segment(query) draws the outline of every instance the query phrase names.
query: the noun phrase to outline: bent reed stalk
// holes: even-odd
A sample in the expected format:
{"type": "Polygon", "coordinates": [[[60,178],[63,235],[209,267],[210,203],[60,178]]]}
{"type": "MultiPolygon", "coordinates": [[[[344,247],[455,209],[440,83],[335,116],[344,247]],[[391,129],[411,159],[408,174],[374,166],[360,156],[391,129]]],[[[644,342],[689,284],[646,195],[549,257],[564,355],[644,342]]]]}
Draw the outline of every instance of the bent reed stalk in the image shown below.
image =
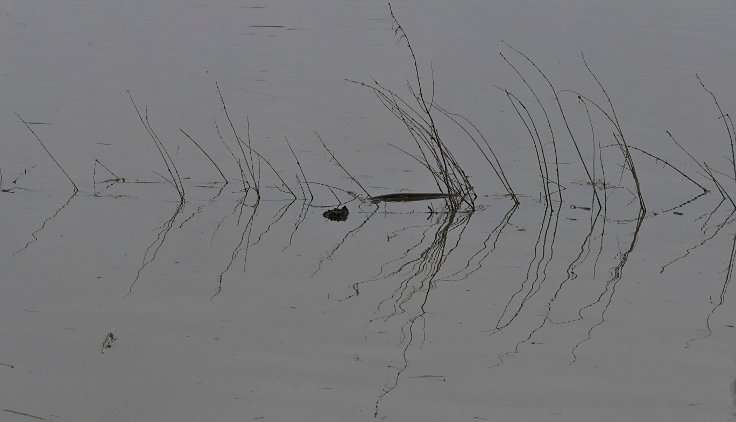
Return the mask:
{"type": "MultiPolygon", "coordinates": [[[[476,194],[467,175],[445,143],[439,132],[434,115],[435,110],[448,117],[453,115],[439,110],[434,104],[434,77],[431,78],[432,91],[428,99],[425,93],[415,52],[406,32],[397,19],[390,4],[389,8],[395,35],[405,42],[411,56],[414,70],[415,82],[407,81],[408,90],[412,99],[411,103],[393,91],[375,80],[370,83],[347,80],[349,82],[371,89],[385,107],[405,125],[418,150],[418,155],[408,154],[428,170],[440,192],[447,194],[446,205],[450,212],[458,211],[464,204],[471,211],[475,209],[476,194]]],[[[491,165],[496,172],[500,167],[500,163],[491,165]]],[[[450,119],[462,127],[457,119],[450,119]]]]}
{"type": "Polygon", "coordinates": [[[51,153],[41,139],[31,127],[29,123],[22,118],[18,113],[15,113],[18,118],[26,127],[32,134],[43,148],[49,156],[59,168],[72,185],[74,194],[80,191],[79,190],[76,184],[70,176],[66,171],[51,153]]]}
{"type": "MultiPolygon", "coordinates": [[[[389,3],[389,9],[395,37],[409,51],[412,76],[406,81],[408,94],[401,95],[377,80],[362,82],[346,79],[351,83],[370,89],[386,109],[406,127],[414,147],[408,148],[388,144],[418,163],[430,174],[438,192],[389,194],[374,196],[338,159],[319,134],[315,135],[332,160],[362,193],[358,194],[339,187],[318,182],[307,177],[307,172],[288,139],[284,139],[297,167],[295,180],[290,178],[288,183],[283,175],[254,145],[250,135],[250,121],[246,116],[247,132],[242,136],[232,117],[219,84],[215,84],[221,106],[230,129],[221,130],[215,119],[215,132],[239,168],[244,192],[253,189],[260,199],[262,182],[261,165],[268,166],[277,179],[274,188],[296,199],[314,201],[311,185],[326,187],[342,205],[335,192],[341,191],[363,201],[387,198],[432,198],[445,200],[446,211],[475,210],[478,195],[467,173],[450,149],[439,126],[446,119],[453,123],[456,131],[469,139],[481,154],[511,199],[518,205],[519,200],[502,166],[502,162],[480,129],[468,118],[438,105],[435,99],[435,77],[430,63],[428,70],[421,68],[413,45],[389,3]]],[[[561,203],[567,180],[562,178],[560,167],[566,153],[577,154],[597,205],[602,208],[606,198],[601,198],[597,188],[601,183],[596,177],[596,157],[602,173],[604,164],[599,143],[596,151],[596,136],[591,113],[602,115],[606,125],[612,126],[613,145],[620,151],[624,163],[617,163],[632,177],[627,179],[632,193],[638,200],[641,209],[646,210],[642,185],[634,161],[632,150],[660,162],[707,193],[712,186],[736,208],[733,192],[725,187],[722,178],[727,177],[736,180],[736,130],[731,116],[723,110],[715,93],[706,86],[700,75],[695,75],[700,86],[712,98],[728,138],[731,157],[725,157],[733,171],[733,176],[696,159],[677,142],[671,133],[666,133],[699,167],[698,174],[711,182],[699,182],[670,162],[643,148],[629,144],[609,93],[581,53],[582,62],[598,88],[598,99],[571,89],[557,90],[551,79],[529,55],[505,41],[501,41],[504,51],[499,54],[528,90],[529,97],[501,88],[532,141],[537,161],[542,193],[547,204],[556,197],[561,203]],[[584,107],[592,134],[593,158],[584,159],[580,133],[576,132],[560,97],[563,93],[573,94],[584,107]],[[573,145],[559,142],[567,131],[573,145]],[[557,105],[559,114],[548,106],[550,102],[557,105]]],[[[157,149],[168,172],[155,173],[176,189],[182,203],[185,197],[183,179],[169,149],[165,146],[150,122],[147,108],[139,108],[131,93],[127,91],[135,112],[157,149]]],[[[219,173],[225,186],[229,183],[224,166],[216,161],[188,131],[180,129],[181,133],[201,151],[219,173]]],[[[17,117],[35,137],[78,193],[78,186],[49,150],[29,123],[16,113],[17,117]]],[[[120,179],[99,161],[94,160],[116,179],[120,179]]],[[[0,173],[0,190],[2,186],[2,173],[0,173]]]]}

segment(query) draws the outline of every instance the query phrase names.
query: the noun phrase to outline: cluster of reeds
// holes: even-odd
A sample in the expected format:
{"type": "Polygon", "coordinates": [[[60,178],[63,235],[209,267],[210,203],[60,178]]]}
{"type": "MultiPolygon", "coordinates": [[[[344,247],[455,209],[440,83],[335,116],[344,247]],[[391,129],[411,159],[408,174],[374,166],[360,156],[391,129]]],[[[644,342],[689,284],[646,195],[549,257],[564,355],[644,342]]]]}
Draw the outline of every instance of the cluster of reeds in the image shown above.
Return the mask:
{"type": "MultiPolygon", "coordinates": [[[[414,73],[406,85],[408,96],[403,96],[375,80],[368,82],[348,81],[370,89],[380,101],[406,128],[414,146],[413,150],[396,145],[388,144],[410,157],[427,170],[438,190],[434,193],[407,193],[372,196],[356,177],[341,163],[319,134],[315,135],[331,160],[359,190],[309,180],[300,160],[288,139],[284,139],[297,166],[294,183],[254,146],[250,133],[250,122],[247,116],[245,136],[241,134],[233,120],[220,87],[216,87],[229,135],[222,130],[216,119],[214,123],[216,136],[226,148],[237,168],[244,193],[253,192],[260,199],[264,187],[262,170],[267,169],[275,178],[275,183],[270,186],[296,200],[303,200],[311,204],[315,197],[311,187],[321,187],[329,190],[341,206],[347,199],[338,197],[336,191],[347,195],[349,200],[398,201],[440,198],[446,200],[446,211],[475,210],[477,194],[468,174],[453,153],[440,131],[440,126],[446,123],[457,129],[477,148],[508,196],[518,205],[519,201],[503,168],[501,160],[479,128],[465,117],[440,106],[435,99],[435,79],[430,67],[429,78],[424,77],[410,39],[389,5],[394,33],[409,52],[414,73]]],[[[636,197],[640,210],[646,214],[646,204],[632,151],[636,151],[661,162],[706,192],[707,188],[670,162],[631,143],[626,137],[610,96],[583,56],[582,62],[600,90],[604,101],[598,101],[587,95],[574,90],[559,90],[544,71],[527,54],[503,41],[505,47],[526,62],[543,82],[556,110],[549,109],[549,102],[531,81],[530,76],[502,51],[501,56],[519,78],[531,96],[531,102],[509,89],[501,88],[530,138],[538,166],[541,190],[540,197],[549,205],[552,200],[562,202],[565,183],[560,174],[560,155],[563,148],[561,131],[568,138],[591,189],[594,202],[601,209],[604,201],[599,193],[601,187],[605,187],[603,149],[614,146],[621,160],[616,165],[628,172],[632,183],[628,189],[636,197]],[[584,151],[561,99],[566,94],[574,95],[584,109],[589,121],[592,153],[584,151]],[[596,136],[592,114],[598,114],[610,125],[613,142],[609,145],[601,145],[601,138],[596,136]],[[560,127],[554,122],[560,118],[560,127]]],[[[174,159],[152,125],[147,108],[141,109],[128,92],[135,112],[162,159],[166,172],[156,174],[175,189],[183,207],[186,199],[184,183],[174,159]]],[[[718,178],[724,174],[697,160],[667,131],[668,136],[697,164],[705,178],[712,182],[718,192],[736,208],[736,203],[718,178]]],[[[722,110],[714,93],[707,88],[698,75],[701,87],[712,96],[729,138],[733,173],[730,177],[736,179],[736,135],[731,117],[722,110]]],[[[231,182],[225,170],[190,133],[180,128],[181,133],[204,155],[221,177],[223,186],[231,182]]],[[[18,116],[70,182],[76,195],[78,191],[77,184],[49,151],[29,123],[18,116]]],[[[110,184],[126,182],[100,161],[95,159],[94,173],[98,165],[112,176],[103,182],[110,184]]]]}
{"type": "MultiPolygon", "coordinates": [[[[266,186],[287,195],[291,201],[302,201],[302,208],[294,228],[295,233],[311,206],[329,206],[342,205],[353,200],[379,202],[444,199],[448,214],[476,209],[477,194],[468,174],[454,155],[439,128],[446,123],[463,134],[476,147],[515,206],[520,202],[503,168],[501,160],[479,128],[465,117],[440,106],[435,99],[435,80],[430,68],[430,78],[424,78],[414,49],[405,30],[389,5],[394,34],[409,52],[414,73],[407,83],[408,95],[401,95],[377,81],[365,82],[349,81],[371,90],[383,106],[405,126],[413,143],[414,149],[389,144],[420,164],[430,175],[439,192],[431,193],[406,192],[373,196],[347,167],[341,163],[322,137],[316,132],[315,137],[333,162],[353,185],[348,187],[311,180],[288,139],[283,139],[297,165],[292,176],[279,169],[260,151],[251,138],[250,121],[246,116],[244,135],[234,122],[220,86],[216,88],[227,128],[223,131],[215,118],[214,132],[231,157],[238,173],[237,177],[228,176],[228,169],[209,154],[205,145],[184,130],[179,130],[209,161],[222,179],[219,192],[233,180],[242,185],[238,217],[250,192],[256,196],[253,216],[266,186]],[[313,188],[327,189],[335,198],[336,204],[313,205],[315,195],[313,188]]],[[[708,192],[707,184],[711,182],[721,196],[736,209],[736,204],[728,188],[721,181],[724,177],[736,180],[736,130],[731,116],[724,112],[715,94],[697,77],[702,88],[712,97],[729,140],[731,175],[695,158],[667,131],[669,137],[698,167],[707,182],[699,182],[672,163],[631,143],[627,138],[608,92],[583,55],[582,62],[599,89],[602,101],[574,90],[559,90],[547,74],[523,51],[503,42],[507,50],[499,54],[523,84],[529,96],[500,87],[528,134],[538,165],[542,199],[547,206],[536,252],[543,258],[550,253],[555,243],[546,241],[547,233],[555,233],[566,182],[560,171],[560,157],[566,147],[575,154],[592,192],[591,213],[604,216],[611,183],[606,180],[606,167],[618,166],[621,170],[620,180],[629,175],[624,187],[638,203],[640,218],[648,213],[633,152],[639,153],[656,160],[703,190],[698,197],[708,192]],[[590,126],[589,135],[581,136],[569,119],[561,98],[572,94],[584,111],[590,126]],[[603,146],[593,118],[609,125],[612,142],[603,146]],[[602,152],[609,147],[617,153],[612,165],[602,152]],[[542,90],[535,86],[532,74],[543,84],[542,90]],[[514,59],[523,61],[531,72],[518,65],[514,59]],[[589,137],[589,146],[578,140],[589,137]]],[[[137,276],[154,258],[177,220],[182,226],[201,210],[204,205],[199,207],[186,219],[178,219],[186,203],[185,184],[173,156],[152,125],[147,108],[140,108],[129,91],[133,109],[159,154],[166,172],[153,172],[176,190],[179,200],[176,208],[145,253],[137,276]]],[[[94,196],[98,196],[112,184],[130,183],[96,158],[93,168],[94,196]],[[100,182],[108,186],[98,191],[96,176],[98,166],[111,176],[100,182]]],[[[77,184],[51,153],[31,125],[18,115],[19,119],[36,139],[73,187],[72,197],[50,218],[54,218],[79,191],[77,184]]],[[[235,249],[231,263],[240,252],[247,252],[250,229],[235,249]]],[[[538,274],[543,264],[541,258],[534,271],[530,265],[529,274],[538,274]]],[[[11,192],[17,188],[4,188],[0,170],[0,192],[11,192]]],[[[45,225],[32,234],[33,239],[21,251],[37,239],[36,235],[45,225]]]]}
{"type": "Polygon", "coordinates": [[[394,32],[400,42],[405,44],[411,56],[414,72],[414,81],[406,80],[410,99],[403,97],[393,90],[374,80],[368,83],[349,80],[349,81],[371,89],[383,105],[398,119],[405,125],[416,147],[416,152],[412,153],[398,146],[392,146],[415,160],[429,172],[440,192],[444,194],[448,210],[452,212],[459,211],[464,204],[469,210],[474,210],[477,196],[468,176],[447,145],[439,131],[437,116],[444,116],[460,128],[479,149],[492,168],[511,197],[517,202],[516,196],[506,178],[499,160],[489,144],[475,125],[463,116],[453,113],[437,105],[435,101],[435,84],[434,77],[429,78],[431,89],[427,93],[427,87],[422,78],[416,55],[406,32],[397,19],[389,3],[390,14],[393,21],[394,32]]]}

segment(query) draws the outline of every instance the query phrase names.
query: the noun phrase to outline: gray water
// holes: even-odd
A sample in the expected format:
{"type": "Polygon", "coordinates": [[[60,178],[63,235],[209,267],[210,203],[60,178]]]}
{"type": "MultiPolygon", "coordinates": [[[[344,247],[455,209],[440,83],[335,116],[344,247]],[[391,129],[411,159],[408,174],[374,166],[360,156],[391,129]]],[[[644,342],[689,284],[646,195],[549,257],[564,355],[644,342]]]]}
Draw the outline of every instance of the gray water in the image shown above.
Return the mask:
{"type": "Polygon", "coordinates": [[[318,141],[320,136],[342,165],[371,195],[438,191],[431,174],[411,156],[419,154],[405,126],[366,87],[345,80],[379,84],[410,100],[417,83],[412,57],[384,2],[322,0],[314,2],[157,2],[76,0],[63,2],[6,1],[0,8],[0,231],[0,420],[98,421],[221,420],[323,421],[546,420],[575,421],[664,420],[734,420],[735,324],[731,285],[734,238],[734,186],[727,113],[736,111],[734,1],[682,2],[441,2],[397,1],[391,5],[414,50],[424,90],[437,104],[471,120],[493,148],[520,203],[515,205],[476,146],[434,108],[440,134],[475,186],[475,210],[446,211],[442,200],[374,205],[318,141]],[[171,174],[133,106],[131,97],[167,150],[179,174],[171,174]],[[532,138],[537,132],[548,161],[549,183],[542,182],[532,138]],[[645,209],[621,147],[619,128],[630,148],[645,209]],[[329,221],[321,214],[338,205],[350,208],[347,222],[329,221]],[[226,175],[226,186],[216,168],[179,129],[195,139],[226,175]],[[243,176],[250,181],[249,163],[261,189],[244,189],[243,176]],[[77,193],[29,128],[80,189],[77,193]],[[237,147],[236,133],[255,150],[263,159],[237,147]],[[698,161],[680,150],[666,130],[698,161]],[[228,124],[218,87],[234,126],[228,124]],[[184,201],[166,178],[184,190],[184,201]]]}

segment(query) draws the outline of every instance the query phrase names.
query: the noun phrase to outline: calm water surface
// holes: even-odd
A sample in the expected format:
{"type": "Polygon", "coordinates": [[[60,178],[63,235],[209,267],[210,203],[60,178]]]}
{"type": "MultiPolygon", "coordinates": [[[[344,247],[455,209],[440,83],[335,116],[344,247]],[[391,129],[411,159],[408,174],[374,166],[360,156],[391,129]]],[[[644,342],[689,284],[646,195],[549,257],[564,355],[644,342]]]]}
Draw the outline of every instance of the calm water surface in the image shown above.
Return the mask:
{"type": "Polygon", "coordinates": [[[370,89],[347,81],[377,82],[407,99],[417,85],[411,56],[384,3],[323,0],[306,5],[289,2],[158,2],[74,0],[63,3],[8,1],[0,12],[0,190],[0,420],[98,421],[219,420],[325,421],[540,420],[735,420],[736,334],[731,282],[735,243],[730,112],[736,110],[732,68],[736,68],[736,3],[731,1],[685,2],[437,2],[397,1],[391,5],[414,47],[424,88],[438,105],[469,118],[491,145],[520,203],[514,204],[476,146],[437,109],[432,110],[442,137],[470,178],[477,194],[475,211],[447,212],[442,200],[372,205],[363,191],[334,161],[318,137],[370,195],[438,190],[429,172],[412,157],[419,153],[404,125],[383,107],[370,89]],[[171,174],[130,100],[164,146],[171,174]],[[322,213],[343,204],[350,210],[346,221],[329,221],[322,213]],[[71,184],[19,117],[25,121],[80,189],[73,195],[71,184]],[[191,136],[220,168],[216,167],[180,130],[191,136]]]}

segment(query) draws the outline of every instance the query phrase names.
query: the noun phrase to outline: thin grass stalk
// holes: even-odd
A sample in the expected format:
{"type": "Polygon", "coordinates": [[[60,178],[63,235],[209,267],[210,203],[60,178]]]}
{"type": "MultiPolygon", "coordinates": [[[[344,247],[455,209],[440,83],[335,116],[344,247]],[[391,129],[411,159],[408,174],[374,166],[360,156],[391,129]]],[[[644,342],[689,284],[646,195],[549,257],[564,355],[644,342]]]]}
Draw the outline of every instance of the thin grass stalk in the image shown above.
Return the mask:
{"type": "Polygon", "coordinates": [[[224,139],[216,119],[213,119],[214,121],[216,132],[219,138],[230,154],[232,156],[238,167],[241,175],[241,179],[243,186],[245,192],[249,189],[250,185],[246,177],[245,172],[239,159],[231,148],[224,139]]]}
{"type": "Polygon", "coordinates": [[[688,151],[679,143],[669,131],[666,131],[667,134],[672,141],[701,169],[714,184],[724,200],[727,199],[734,205],[736,206],[730,196],[715,177],[712,170],[708,167],[706,163],[701,163],[688,151]]]}
{"type": "MultiPolygon", "coordinates": [[[[425,125],[429,125],[422,115],[400,97],[374,81],[377,87],[381,88],[381,91],[370,85],[363,85],[372,89],[384,106],[390,110],[407,128],[411,136],[424,159],[428,164],[427,153],[429,153],[436,162],[438,158],[436,152],[432,147],[431,141],[429,137],[429,131],[425,125]]],[[[442,188],[442,181],[438,174],[439,172],[433,169],[431,172],[437,184],[438,188],[442,191],[447,190],[442,188]]]]}
{"type": "Polygon", "coordinates": [[[734,208],[736,208],[736,204],[727,191],[714,176],[712,170],[704,161],[703,165],[707,175],[710,177],[723,197],[729,200],[734,208]]]}
{"type": "MultiPolygon", "coordinates": [[[[433,132],[431,128],[432,122],[425,117],[426,111],[418,111],[411,105],[390,90],[382,86],[374,80],[374,86],[354,81],[350,81],[372,89],[382,103],[401,121],[405,124],[421,153],[426,158],[428,153],[437,164],[437,168],[431,171],[440,191],[449,191],[455,199],[461,198],[473,209],[472,199],[468,200],[465,193],[472,195],[472,188],[466,176],[457,162],[441,141],[438,145],[434,140],[433,132]],[[446,185],[444,190],[441,185],[446,185]],[[444,164],[453,164],[447,166],[444,164]]],[[[421,101],[415,96],[416,102],[421,101]]]]}
{"type": "Polygon", "coordinates": [[[325,150],[326,150],[331,157],[333,162],[342,169],[345,174],[365,193],[367,198],[370,198],[371,196],[368,192],[358,180],[349,172],[345,168],[339,161],[331,150],[327,146],[325,142],[319,134],[319,133],[315,132],[315,134],[325,150]]]}
{"type": "Polygon", "coordinates": [[[675,171],[683,177],[691,182],[697,186],[705,192],[708,192],[708,189],[707,189],[693,179],[673,165],[666,160],[662,158],[648,152],[640,148],[633,146],[629,146],[629,148],[633,149],[652,158],[675,171]]]}
{"type": "MultiPolygon", "coordinates": [[[[285,181],[280,174],[268,160],[264,156],[254,149],[247,145],[246,146],[251,149],[249,150],[254,154],[270,168],[274,174],[279,180],[284,188],[286,189],[285,193],[289,193],[291,195],[295,198],[297,198],[296,194],[293,191],[290,187],[285,181]]],[[[258,175],[256,180],[258,180],[260,185],[260,177],[261,171],[260,162],[259,160],[258,167],[256,174],[258,175]]]]}
{"type": "Polygon", "coordinates": [[[220,168],[217,164],[207,152],[201,147],[199,143],[195,140],[186,132],[182,129],[179,130],[196,146],[209,160],[215,167],[218,171],[223,179],[225,184],[229,184],[227,179],[220,168]]]}
{"type": "Polygon", "coordinates": [[[462,169],[450,152],[442,142],[434,142],[435,136],[431,127],[433,123],[425,117],[426,112],[417,110],[396,94],[374,81],[374,86],[359,82],[349,81],[372,89],[384,106],[401,121],[405,124],[425,161],[429,163],[427,155],[431,156],[436,165],[431,172],[439,189],[443,192],[447,191],[449,196],[455,201],[451,208],[456,207],[463,201],[473,210],[472,195],[472,187],[462,169]]]}
{"type": "MultiPolygon", "coordinates": [[[[286,137],[284,139],[292,154],[297,164],[305,184],[310,196],[310,200],[314,200],[314,196],[312,192],[302,166],[290,143],[286,137]]],[[[306,200],[306,196],[305,194],[305,198],[306,200]]]]}
{"type": "Polygon", "coordinates": [[[728,126],[729,119],[733,127],[733,121],[731,120],[729,115],[724,113],[721,107],[717,98],[713,92],[707,88],[698,74],[696,74],[696,77],[701,86],[706,92],[710,94],[720,114],[720,119],[723,120],[724,125],[729,138],[731,153],[731,161],[733,168],[734,175],[734,179],[736,179],[736,139],[734,139],[735,135],[731,128],[728,126]]]}
{"type": "Polygon", "coordinates": [[[620,148],[624,157],[626,164],[628,167],[634,181],[640,206],[644,213],[646,213],[646,208],[641,190],[640,182],[638,176],[633,159],[626,141],[622,136],[618,135],[614,132],[613,136],[620,148]]]}
{"type": "Polygon", "coordinates": [[[536,127],[530,126],[535,124],[530,114],[521,100],[508,90],[503,90],[516,112],[522,122],[526,128],[529,135],[532,140],[538,164],[545,200],[548,201],[550,195],[548,183],[549,177],[547,166],[546,158],[537,143],[538,139],[535,135],[536,127]],[[518,106],[521,106],[526,112],[531,122],[527,122],[518,106]]]}
{"type": "MultiPolygon", "coordinates": [[[[503,53],[499,53],[506,63],[515,71],[517,75],[527,87],[535,99],[543,113],[549,130],[555,159],[555,170],[557,185],[561,186],[559,170],[559,162],[557,149],[554,132],[549,115],[542,102],[536,92],[519,70],[507,59],[503,53]]],[[[535,131],[542,153],[544,154],[543,144],[535,124],[534,126],[535,131]]],[[[558,188],[558,194],[560,202],[562,202],[561,190],[558,188]]]]}
{"type": "MultiPolygon", "coordinates": [[[[506,46],[526,59],[541,75],[549,85],[553,93],[564,123],[579,157],[590,182],[594,185],[594,182],[588,169],[571,128],[559,98],[558,92],[554,87],[547,75],[543,72],[529,56],[504,41],[502,41],[506,46]]],[[[601,206],[601,202],[596,190],[594,188],[593,193],[600,207],[601,206]]]]}
{"type": "MultiPolygon", "coordinates": [[[[248,128],[248,135],[247,135],[249,143],[245,146],[248,148],[251,159],[251,165],[255,171],[255,180],[257,181],[257,185],[260,186],[261,174],[261,161],[265,163],[279,180],[284,188],[286,189],[285,193],[289,193],[291,195],[296,199],[297,197],[291,188],[267,158],[260,153],[251,146],[250,135],[248,128]],[[252,158],[252,154],[255,154],[259,160],[255,163],[252,158]],[[257,163],[257,169],[254,167],[257,163]]],[[[237,140],[242,144],[243,140],[237,140]]],[[[249,123],[248,126],[249,129],[249,123]]]]}
{"type": "Polygon", "coordinates": [[[170,180],[162,176],[166,180],[175,187],[180,197],[180,202],[183,202],[185,196],[183,184],[176,166],[167,149],[153,129],[149,122],[147,107],[145,111],[145,117],[140,111],[132,96],[131,92],[127,91],[128,94],[135,111],[144,127],[153,141],[171,177],[170,180]]]}
{"type": "Polygon", "coordinates": [[[408,156],[416,161],[426,169],[431,172],[433,171],[432,167],[427,163],[417,156],[412,154],[405,150],[397,146],[390,143],[388,145],[393,148],[399,151],[408,156]]]}
{"type": "Polygon", "coordinates": [[[426,98],[420,75],[418,62],[412,45],[404,29],[398,21],[389,3],[390,14],[393,20],[394,32],[400,40],[404,39],[411,55],[416,79],[416,87],[407,81],[409,91],[416,102],[419,112],[390,90],[384,88],[376,82],[374,86],[362,84],[371,88],[382,99],[382,103],[398,117],[406,125],[415,141],[419,144],[424,144],[433,157],[437,172],[433,172],[433,176],[440,179],[447,190],[448,195],[447,204],[451,210],[456,210],[462,203],[466,203],[472,210],[474,206],[472,198],[467,195],[473,191],[468,179],[452,155],[444,144],[439,134],[432,112],[434,105],[434,79],[432,78],[432,92],[429,102],[426,98]],[[414,125],[417,121],[410,117],[398,102],[407,106],[410,111],[421,118],[425,124],[414,125]]]}
{"type": "Polygon", "coordinates": [[[256,179],[255,172],[251,164],[248,160],[243,146],[245,143],[240,137],[230,116],[229,111],[226,104],[218,83],[216,83],[216,88],[218,92],[220,98],[224,113],[232,131],[235,138],[237,142],[236,143],[241,151],[243,156],[248,173],[251,177],[251,181],[253,185],[254,190],[259,194],[259,185],[256,179]]]}
{"type": "MultiPolygon", "coordinates": [[[[562,90],[561,93],[566,92],[571,93],[577,96],[579,100],[583,100],[594,106],[597,110],[603,114],[610,123],[614,126],[615,130],[613,134],[617,144],[622,152],[625,161],[635,183],[636,193],[641,207],[643,207],[645,213],[647,211],[641,190],[641,186],[636,171],[633,160],[630,153],[628,144],[624,136],[620,125],[617,120],[614,109],[610,112],[609,112],[602,108],[602,106],[588,97],[576,91],[570,90],[562,90]]],[[[599,85],[608,99],[609,104],[612,104],[610,99],[601,84],[599,85]]],[[[596,80],[598,79],[593,75],[596,80]]]]}
{"type": "Polygon", "coordinates": [[[174,185],[180,193],[181,200],[183,201],[184,197],[184,189],[182,180],[177,168],[168,150],[160,139],[150,123],[147,108],[146,109],[145,118],[145,122],[149,129],[149,130],[160,149],[163,153],[168,161],[170,165],[170,173],[173,168],[172,178],[174,185]]]}
{"type": "MultiPolygon", "coordinates": [[[[370,85],[362,84],[372,89],[384,106],[402,122],[408,130],[418,149],[428,167],[438,189],[442,192],[447,192],[447,186],[443,187],[443,182],[436,170],[430,165],[427,157],[427,153],[433,156],[436,162],[436,157],[432,148],[428,146],[429,142],[425,139],[426,135],[426,131],[420,121],[415,119],[415,115],[418,119],[423,120],[423,116],[419,115],[413,108],[402,99],[389,90],[387,90],[390,96],[370,85]],[[414,115],[407,113],[406,109],[411,111],[414,115]],[[400,100],[403,104],[404,108],[399,104],[400,100]],[[430,150],[425,153],[425,147],[430,150]]],[[[378,87],[383,88],[380,84],[374,82],[378,87]]]]}
{"type": "Polygon", "coordinates": [[[223,96],[218,84],[216,84],[217,89],[225,114],[234,136],[243,156],[248,173],[250,174],[254,189],[258,197],[260,197],[261,165],[260,161],[265,162],[279,180],[285,189],[284,193],[288,193],[295,198],[298,198],[294,192],[267,158],[253,148],[250,133],[250,124],[249,119],[246,115],[247,131],[247,143],[239,135],[231,118],[223,96]],[[257,164],[253,157],[254,153],[259,160],[257,164]],[[244,147],[248,149],[247,156],[244,147]]]}
{"type": "Polygon", "coordinates": [[[517,196],[513,190],[510,183],[496,154],[488,141],[483,134],[473,122],[460,114],[451,112],[435,104],[435,108],[441,112],[463,130],[480,151],[484,158],[489,164],[509,195],[516,204],[519,204],[517,196]],[[462,123],[459,119],[463,121],[470,126],[481,139],[486,146],[494,161],[490,159],[477,140],[462,123]]]}
{"type": "Polygon", "coordinates": [[[16,112],[15,114],[18,118],[34,136],[42,147],[46,152],[49,156],[59,168],[73,186],[74,193],[76,194],[79,190],[76,184],[70,176],[66,171],[51,153],[45,145],[41,139],[25,120],[16,112]]]}

